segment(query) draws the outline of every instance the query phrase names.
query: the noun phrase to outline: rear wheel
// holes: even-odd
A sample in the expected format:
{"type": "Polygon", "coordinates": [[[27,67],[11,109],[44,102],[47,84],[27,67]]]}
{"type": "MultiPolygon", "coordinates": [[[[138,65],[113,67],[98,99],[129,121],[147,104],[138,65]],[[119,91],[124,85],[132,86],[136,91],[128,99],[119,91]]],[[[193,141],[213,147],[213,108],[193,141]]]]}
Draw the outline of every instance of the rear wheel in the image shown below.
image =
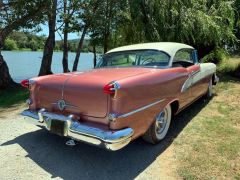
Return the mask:
{"type": "Polygon", "coordinates": [[[159,142],[163,139],[164,139],[169,129],[169,128],[171,121],[171,116],[172,114],[170,105],[167,105],[155,118],[154,122],[153,123],[147,131],[143,136],[143,139],[150,143],[155,144],[159,142]]]}

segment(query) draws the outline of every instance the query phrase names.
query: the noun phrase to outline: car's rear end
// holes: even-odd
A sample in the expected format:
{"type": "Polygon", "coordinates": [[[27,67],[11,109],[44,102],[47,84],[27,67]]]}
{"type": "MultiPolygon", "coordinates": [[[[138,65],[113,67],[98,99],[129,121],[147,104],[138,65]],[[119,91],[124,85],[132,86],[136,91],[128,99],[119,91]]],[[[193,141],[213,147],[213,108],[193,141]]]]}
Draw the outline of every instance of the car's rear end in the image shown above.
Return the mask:
{"type": "Polygon", "coordinates": [[[22,85],[30,89],[30,96],[27,102],[30,108],[22,112],[22,115],[28,118],[34,119],[48,130],[56,134],[102,147],[111,150],[117,150],[127,145],[131,140],[134,133],[132,128],[128,127],[114,128],[116,129],[110,128],[110,123],[114,118],[110,111],[116,107],[116,99],[117,94],[121,86],[118,82],[129,77],[133,77],[142,74],[149,73],[149,69],[137,69],[132,68],[112,69],[105,68],[84,72],[80,72],[46,76],[34,78],[22,82],[22,85]]]}

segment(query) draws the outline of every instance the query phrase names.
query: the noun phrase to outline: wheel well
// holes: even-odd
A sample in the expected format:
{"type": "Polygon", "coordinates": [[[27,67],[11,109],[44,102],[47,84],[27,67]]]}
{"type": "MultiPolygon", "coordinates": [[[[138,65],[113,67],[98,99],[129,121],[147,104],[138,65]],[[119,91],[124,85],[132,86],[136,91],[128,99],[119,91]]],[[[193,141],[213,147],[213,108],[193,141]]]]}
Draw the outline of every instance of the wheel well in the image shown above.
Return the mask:
{"type": "Polygon", "coordinates": [[[171,106],[172,113],[174,116],[177,112],[179,108],[179,104],[178,100],[174,100],[176,101],[171,102],[170,106],[171,106]]]}

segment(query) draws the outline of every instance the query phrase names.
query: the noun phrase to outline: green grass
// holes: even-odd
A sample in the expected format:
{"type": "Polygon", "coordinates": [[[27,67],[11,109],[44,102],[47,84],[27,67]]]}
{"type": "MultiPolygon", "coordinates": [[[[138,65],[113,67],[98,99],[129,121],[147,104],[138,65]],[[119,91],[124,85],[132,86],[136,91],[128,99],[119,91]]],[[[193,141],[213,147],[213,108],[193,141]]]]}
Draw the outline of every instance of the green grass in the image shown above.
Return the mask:
{"type": "MultiPolygon", "coordinates": [[[[230,68],[228,66],[230,63],[232,69],[239,65],[240,59],[231,59],[221,65],[219,70],[223,76],[220,77],[220,82],[215,88],[215,96],[210,100],[208,104],[203,107],[198,114],[194,116],[176,139],[174,143],[176,156],[178,163],[178,174],[184,179],[240,179],[240,79],[234,78],[228,75],[229,72],[224,67],[230,68]]],[[[191,112],[186,112],[186,114],[191,115],[191,112]]]]}
{"type": "Polygon", "coordinates": [[[0,90],[0,108],[7,108],[17,104],[20,103],[24,102],[28,97],[29,95],[29,93],[27,89],[19,88],[15,88],[17,89],[10,89],[0,90]]]}

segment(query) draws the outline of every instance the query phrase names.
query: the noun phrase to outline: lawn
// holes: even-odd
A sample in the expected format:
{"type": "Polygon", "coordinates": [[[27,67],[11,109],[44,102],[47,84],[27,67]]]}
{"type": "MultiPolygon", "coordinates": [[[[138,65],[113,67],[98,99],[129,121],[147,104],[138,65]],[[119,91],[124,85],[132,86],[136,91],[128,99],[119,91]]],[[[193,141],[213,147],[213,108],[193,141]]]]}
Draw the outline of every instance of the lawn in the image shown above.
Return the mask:
{"type": "MultiPolygon", "coordinates": [[[[194,106],[189,108],[179,116],[183,119],[187,118],[192,115],[195,110],[197,112],[177,137],[174,142],[175,155],[178,162],[178,174],[184,179],[240,179],[240,79],[234,78],[224,74],[223,70],[227,69],[222,67],[230,67],[226,64],[221,64],[217,70],[222,73],[221,80],[215,88],[214,97],[202,107],[194,106]]],[[[236,65],[240,63],[240,59],[231,59],[228,61],[224,61],[224,63],[229,63],[232,68],[236,67],[236,65]]]]}

